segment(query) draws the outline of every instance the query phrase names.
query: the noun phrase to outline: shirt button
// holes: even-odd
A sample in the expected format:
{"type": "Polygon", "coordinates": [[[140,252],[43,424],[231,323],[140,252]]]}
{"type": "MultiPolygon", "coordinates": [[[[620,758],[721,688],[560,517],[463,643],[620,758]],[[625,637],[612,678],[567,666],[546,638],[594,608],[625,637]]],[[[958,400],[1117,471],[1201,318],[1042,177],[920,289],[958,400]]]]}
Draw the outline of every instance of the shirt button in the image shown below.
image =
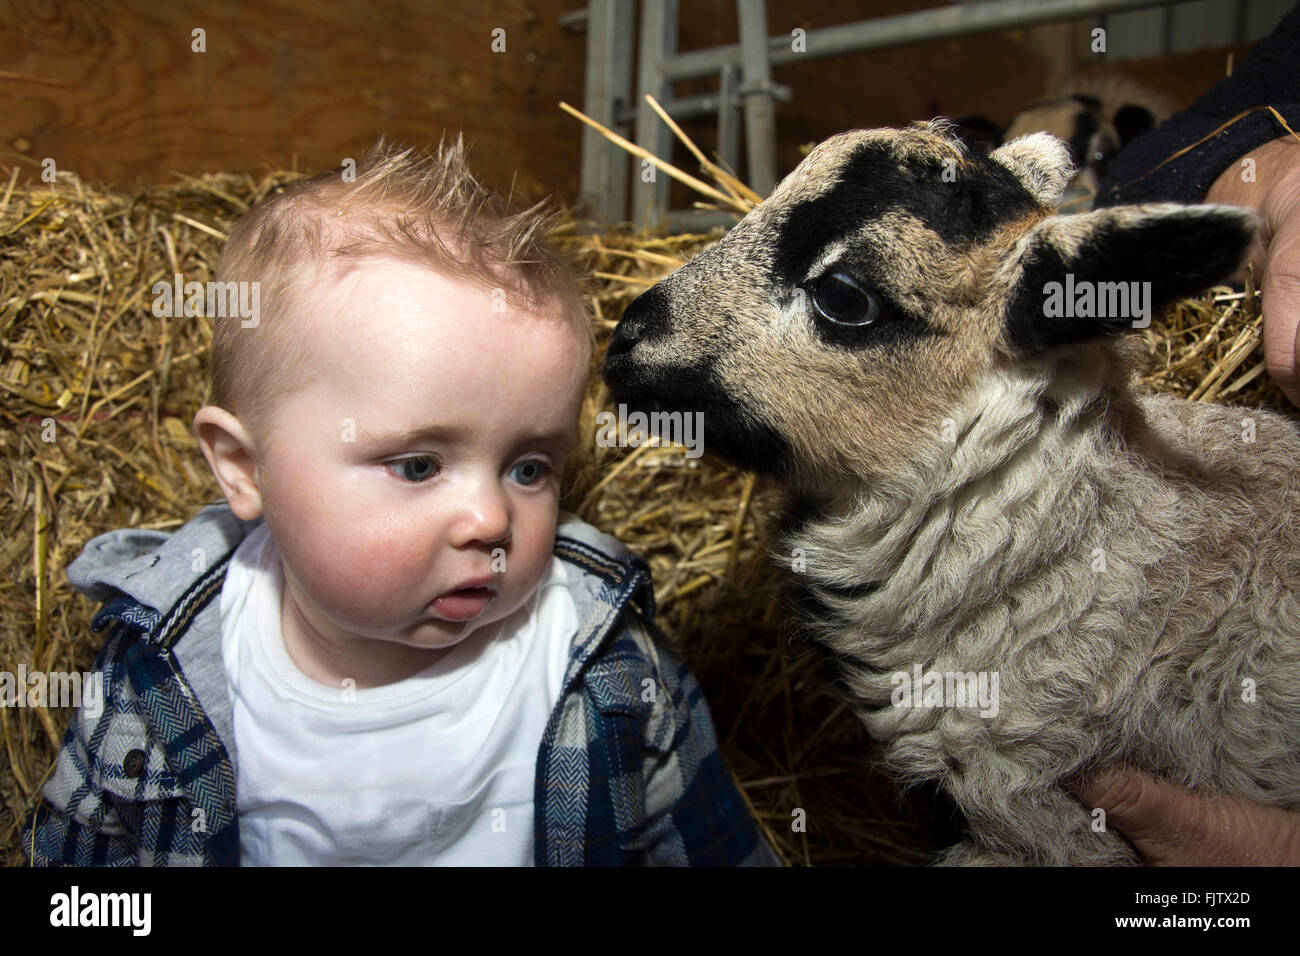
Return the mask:
{"type": "Polygon", "coordinates": [[[123,764],[123,771],[128,777],[135,778],[139,776],[143,770],[145,763],[146,756],[143,750],[137,749],[133,749],[126,754],[123,764]]]}

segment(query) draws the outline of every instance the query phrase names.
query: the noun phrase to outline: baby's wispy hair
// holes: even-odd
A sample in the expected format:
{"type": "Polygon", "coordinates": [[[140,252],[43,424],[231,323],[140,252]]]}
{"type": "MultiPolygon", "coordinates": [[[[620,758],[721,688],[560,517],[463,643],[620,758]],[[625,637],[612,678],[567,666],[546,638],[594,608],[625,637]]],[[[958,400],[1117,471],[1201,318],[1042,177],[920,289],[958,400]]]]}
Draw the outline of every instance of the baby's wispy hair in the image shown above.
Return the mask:
{"type": "Polygon", "coordinates": [[[514,185],[507,199],[482,184],[469,169],[462,133],[453,139],[444,134],[434,152],[392,145],[381,139],[356,167],[354,177],[346,167],[292,183],[245,214],[232,227],[217,270],[218,282],[260,282],[260,317],[255,327],[246,327],[237,319],[215,318],[211,359],[212,401],[254,427],[265,421],[272,401],[306,382],[299,370],[302,345],[313,329],[309,317],[290,317],[297,291],[317,281],[323,270],[337,266],[345,268],[368,258],[395,258],[425,266],[443,275],[512,297],[514,304],[532,312],[554,302],[584,343],[588,359],[592,345],[591,324],[587,316],[583,275],[573,255],[549,240],[562,217],[547,199],[522,210],[513,204],[514,185]]]}

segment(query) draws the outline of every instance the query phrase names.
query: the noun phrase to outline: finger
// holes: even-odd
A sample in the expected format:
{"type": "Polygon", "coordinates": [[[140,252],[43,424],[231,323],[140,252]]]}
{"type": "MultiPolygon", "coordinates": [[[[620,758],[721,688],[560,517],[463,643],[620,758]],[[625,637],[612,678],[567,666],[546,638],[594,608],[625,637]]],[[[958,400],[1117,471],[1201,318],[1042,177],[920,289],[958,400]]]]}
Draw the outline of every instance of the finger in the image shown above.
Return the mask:
{"type": "Polygon", "coordinates": [[[1300,351],[1300,229],[1300,208],[1293,207],[1289,214],[1270,217],[1275,230],[1269,244],[1261,289],[1263,317],[1265,362],[1270,374],[1293,404],[1300,405],[1300,373],[1296,370],[1300,351]]]}

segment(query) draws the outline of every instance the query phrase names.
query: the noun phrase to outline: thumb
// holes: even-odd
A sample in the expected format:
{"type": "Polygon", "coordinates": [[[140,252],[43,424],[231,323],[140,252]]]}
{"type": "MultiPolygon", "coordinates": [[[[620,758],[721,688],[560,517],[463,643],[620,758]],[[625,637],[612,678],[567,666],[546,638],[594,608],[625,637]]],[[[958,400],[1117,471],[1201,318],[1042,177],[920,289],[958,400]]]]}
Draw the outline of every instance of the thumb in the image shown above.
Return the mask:
{"type": "MultiPolygon", "coordinates": [[[[1187,829],[1183,817],[1196,815],[1196,810],[1180,803],[1179,796],[1187,793],[1139,772],[1125,770],[1109,772],[1087,780],[1079,788],[1080,800],[1089,808],[1102,808],[1106,813],[1106,825],[1120,831],[1136,848],[1150,865],[1169,865],[1169,861],[1187,841],[1187,829]]],[[[1198,819],[1193,822],[1198,827],[1204,822],[1198,819]]]]}
{"type": "Polygon", "coordinates": [[[1107,814],[1106,826],[1112,826],[1130,840],[1150,866],[1296,865],[1300,841],[1300,816],[1277,808],[1254,805],[1239,797],[1224,797],[1212,800],[1137,771],[1114,771],[1083,782],[1079,787],[1080,800],[1088,807],[1101,807],[1107,814]]]}

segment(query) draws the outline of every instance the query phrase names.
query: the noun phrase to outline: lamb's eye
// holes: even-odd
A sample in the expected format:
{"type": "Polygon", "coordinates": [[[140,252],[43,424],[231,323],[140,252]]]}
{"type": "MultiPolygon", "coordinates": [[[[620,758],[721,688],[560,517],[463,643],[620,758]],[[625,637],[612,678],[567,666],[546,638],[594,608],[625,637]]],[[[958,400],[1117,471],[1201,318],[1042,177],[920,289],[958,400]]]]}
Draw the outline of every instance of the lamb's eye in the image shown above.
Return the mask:
{"type": "Polygon", "coordinates": [[[813,302],[821,316],[834,323],[844,325],[865,325],[879,318],[881,313],[880,300],[874,293],[864,289],[843,272],[831,272],[819,279],[813,292],[813,302]]]}

